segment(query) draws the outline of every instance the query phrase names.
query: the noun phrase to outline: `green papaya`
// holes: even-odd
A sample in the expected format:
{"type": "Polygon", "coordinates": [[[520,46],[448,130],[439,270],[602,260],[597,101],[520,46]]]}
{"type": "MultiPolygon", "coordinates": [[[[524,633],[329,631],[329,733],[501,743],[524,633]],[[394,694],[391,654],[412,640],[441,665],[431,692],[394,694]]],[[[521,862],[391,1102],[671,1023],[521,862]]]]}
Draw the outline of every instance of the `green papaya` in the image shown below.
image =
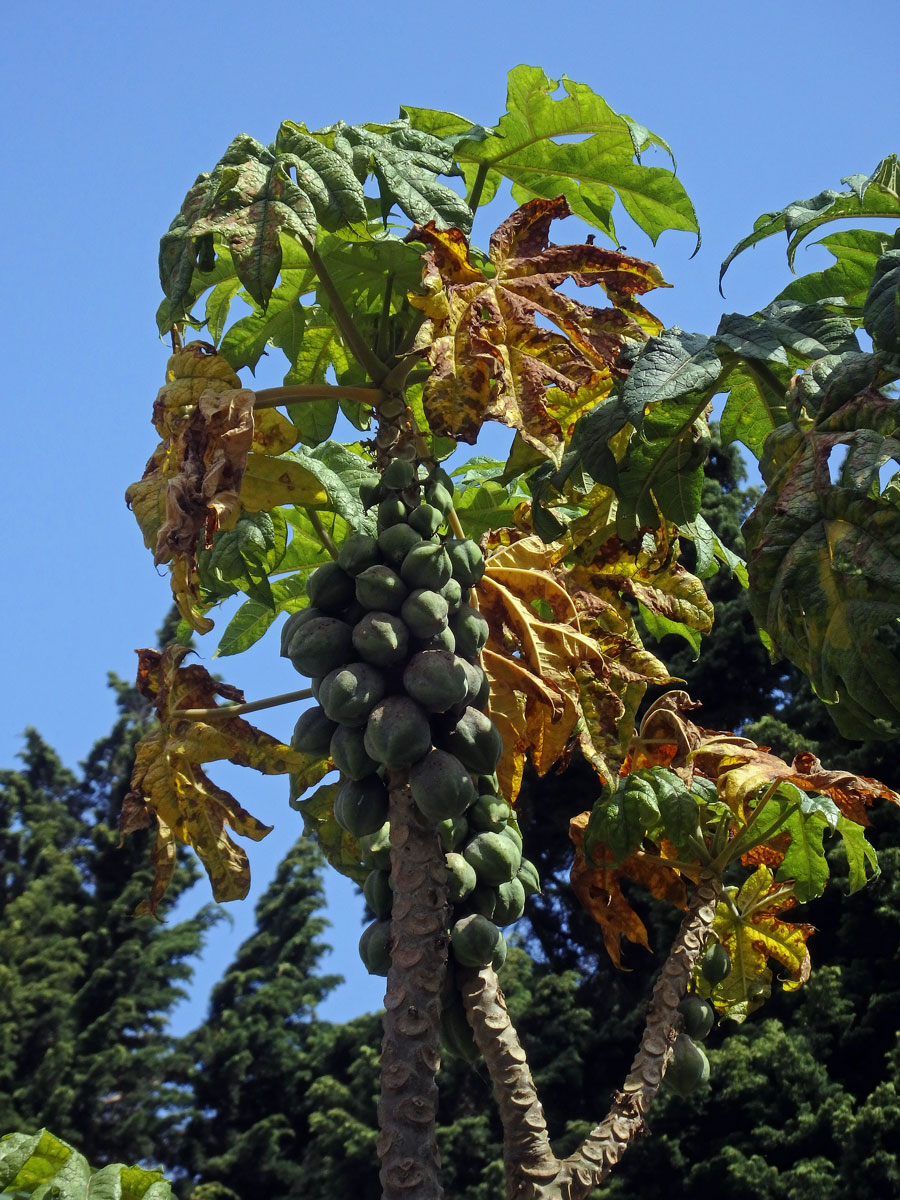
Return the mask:
{"type": "Polygon", "coordinates": [[[523,886],[526,897],[535,894],[541,894],[540,878],[538,871],[535,865],[529,860],[523,858],[516,877],[523,886]]]}
{"type": "Polygon", "coordinates": [[[353,645],[361,659],[377,667],[395,666],[408,658],[409,634],[407,626],[401,617],[385,612],[373,611],[365,614],[353,628],[352,635],[353,645]]]}
{"type": "Polygon", "coordinates": [[[376,918],[383,919],[389,918],[391,914],[393,892],[390,880],[390,872],[386,870],[374,869],[368,874],[363,885],[363,891],[366,902],[376,918]]]}
{"type": "Polygon", "coordinates": [[[370,869],[382,869],[390,872],[391,865],[390,848],[390,823],[386,820],[381,828],[374,833],[359,838],[361,861],[364,866],[370,869]]]}
{"type": "Polygon", "coordinates": [[[483,831],[492,831],[499,832],[505,828],[511,815],[511,807],[504,798],[489,794],[478,796],[477,800],[472,804],[467,817],[473,828],[483,831]]]}
{"type": "Polygon", "coordinates": [[[475,912],[493,921],[497,900],[497,888],[483,883],[477,885],[466,898],[459,915],[469,915],[475,912]]]}
{"type": "Polygon", "coordinates": [[[336,617],[322,616],[307,621],[292,634],[289,649],[289,658],[294,668],[302,674],[311,677],[324,676],[347,661],[352,653],[352,628],[336,617]]]}
{"type": "Polygon", "coordinates": [[[463,600],[463,590],[457,580],[452,578],[440,589],[439,593],[447,601],[449,613],[454,613],[458,610],[463,600]]]}
{"type": "Polygon", "coordinates": [[[491,960],[491,965],[494,971],[498,973],[504,965],[507,957],[508,947],[505,939],[501,933],[500,939],[491,960]]]}
{"type": "MultiPolygon", "coordinates": [[[[434,479],[427,483],[424,490],[426,502],[435,508],[445,517],[449,514],[453,504],[452,485],[449,487],[442,481],[434,479]]],[[[449,477],[446,477],[446,482],[449,483],[449,477]]]]}
{"type": "Polygon", "coordinates": [[[406,556],[413,547],[422,544],[423,540],[420,534],[407,524],[399,524],[389,527],[379,534],[377,541],[378,548],[387,563],[392,567],[399,568],[406,556]]]}
{"type": "Polygon", "coordinates": [[[437,531],[444,519],[444,515],[436,508],[426,502],[421,504],[409,513],[408,524],[425,538],[431,538],[437,531]]]}
{"type": "Polygon", "coordinates": [[[379,531],[398,524],[406,524],[408,515],[406,506],[399,496],[393,495],[387,497],[378,504],[377,525],[379,531]]]}
{"type": "Polygon", "coordinates": [[[665,1076],[666,1083],[679,1097],[686,1097],[709,1079],[709,1063],[705,1053],[687,1034],[680,1034],[676,1041],[665,1076]]]}
{"type": "Polygon", "coordinates": [[[359,941],[359,955],[368,973],[372,975],[387,976],[391,963],[391,920],[375,919],[363,932],[359,941]]]}
{"type": "Polygon", "coordinates": [[[388,789],[378,776],[371,775],[359,781],[349,780],[339,789],[334,805],[334,816],[337,823],[354,837],[358,838],[376,833],[382,826],[387,818],[388,810],[388,789]]]}
{"type": "Polygon", "coordinates": [[[280,651],[281,657],[290,658],[290,646],[294,633],[308,621],[327,615],[311,607],[307,607],[289,615],[281,631],[281,646],[280,651]]]}
{"type": "Polygon", "coordinates": [[[523,916],[526,896],[524,888],[518,877],[498,885],[496,902],[492,918],[495,923],[501,927],[518,921],[523,916]]]}
{"type": "Polygon", "coordinates": [[[434,542],[423,542],[410,550],[404,559],[400,568],[401,577],[411,590],[422,588],[437,591],[448,582],[452,575],[450,560],[442,545],[434,542]]]}
{"type": "Polygon", "coordinates": [[[462,761],[465,766],[473,772],[481,774],[489,774],[495,770],[500,759],[503,748],[501,735],[490,719],[476,708],[468,706],[444,735],[442,745],[462,761]]]}
{"type": "Polygon", "coordinates": [[[365,569],[356,576],[355,591],[358,602],[368,611],[376,611],[398,614],[410,590],[397,573],[387,566],[377,565],[365,569]]]}
{"type": "Polygon", "coordinates": [[[469,830],[468,823],[464,816],[453,818],[447,818],[436,823],[436,828],[442,848],[446,854],[456,850],[465,843],[469,830]]]}
{"type": "Polygon", "coordinates": [[[365,747],[369,755],[378,762],[390,768],[398,768],[412,765],[425,756],[431,746],[431,730],[427,716],[420,706],[407,696],[390,696],[375,705],[367,721],[365,736],[365,747]]]}
{"type": "Polygon", "coordinates": [[[480,548],[474,541],[468,539],[464,540],[451,539],[445,542],[445,547],[450,557],[453,577],[461,586],[467,588],[476,585],[484,574],[485,566],[485,561],[480,548]]]}
{"type": "Polygon", "coordinates": [[[446,599],[438,593],[424,589],[415,589],[404,601],[399,614],[412,634],[419,638],[429,638],[440,632],[447,624],[449,609],[446,599]]]}
{"type": "Polygon", "coordinates": [[[382,474],[382,482],[384,487],[399,490],[403,490],[411,486],[416,480],[416,468],[414,462],[406,459],[394,458],[387,465],[382,474]]]}
{"type": "Polygon", "coordinates": [[[409,777],[410,789],[415,802],[424,815],[436,823],[447,819],[461,816],[475,797],[475,789],[469,774],[455,756],[439,749],[432,748],[423,758],[411,767],[409,777]]]}
{"type": "Polygon", "coordinates": [[[330,743],[330,755],[341,774],[351,780],[360,780],[376,772],[378,764],[367,755],[364,746],[364,728],[344,725],[336,725],[330,743]]]}
{"type": "Polygon", "coordinates": [[[477,786],[479,794],[491,794],[496,796],[501,794],[498,777],[495,771],[493,774],[480,774],[477,780],[477,786]]]}
{"type": "Polygon", "coordinates": [[[367,510],[371,508],[382,499],[384,494],[380,479],[380,478],[364,479],[359,485],[359,495],[363,508],[367,510]]]}
{"type": "Polygon", "coordinates": [[[341,724],[361,726],[365,724],[373,708],[386,692],[385,676],[371,664],[363,662],[351,662],[330,672],[323,679],[318,690],[318,700],[329,718],[341,724]]]}
{"type": "Polygon", "coordinates": [[[448,896],[451,903],[458,903],[476,888],[477,878],[474,870],[461,854],[452,852],[445,855],[445,860],[448,876],[448,896]]]}
{"type": "Polygon", "coordinates": [[[331,721],[320,706],[316,705],[304,711],[296,722],[291,742],[292,749],[302,753],[324,756],[328,754],[332,735],[337,726],[335,722],[331,721]]]}
{"type": "Polygon", "coordinates": [[[452,653],[455,651],[455,638],[449,627],[445,627],[440,632],[429,638],[419,640],[418,645],[418,650],[428,650],[437,649],[446,650],[452,653]]]}
{"type": "Polygon", "coordinates": [[[501,834],[489,830],[477,835],[465,844],[462,854],[474,869],[481,883],[495,885],[510,881],[514,878],[521,864],[521,853],[515,843],[501,834]]]}
{"type": "Polygon", "coordinates": [[[712,1004],[708,1001],[696,994],[690,994],[681,1001],[678,1008],[683,1017],[685,1033],[691,1038],[702,1042],[711,1033],[715,1020],[715,1010],[712,1004]]]}
{"type": "Polygon", "coordinates": [[[376,539],[364,533],[351,533],[341,545],[336,562],[345,572],[354,577],[370,566],[381,564],[381,554],[376,539]]]}
{"type": "Polygon", "coordinates": [[[456,922],[451,930],[450,937],[454,956],[461,965],[476,968],[481,968],[491,961],[503,939],[499,928],[488,919],[480,914],[470,914],[456,922]]]}
{"type": "Polygon", "coordinates": [[[467,693],[467,678],[462,661],[448,651],[440,650],[427,650],[414,655],[405,668],[403,676],[403,685],[406,692],[428,712],[441,713],[462,701],[467,693]]]}
{"type": "Polygon", "coordinates": [[[522,835],[511,819],[507,824],[497,831],[502,836],[507,838],[514,843],[517,849],[521,852],[523,842],[522,835]]]}
{"type": "Polygon", "coordinates": [[[449,623],[456,639],[457,653],[470,660],[477,660],[488,638],[489,628],[487,621],[474,607],[464,603],[452,617],[449,623]]]}
{"type": "Polygon", "coordinates": [[[730,957],[725,949],[719,942],[707,946],[701,958],[700,971],[705,980],[713,987],[724,981],[730,973],[731,967],[730,957]]]}
{"type": "Polygon", "coordinates": [[[465,705],[481,710],[485,709],[490,699],[490,686],[489,681],[485,673],[478,663],[472,662],[465,658],[460,659],[465,665],[468,686],[465,705]]]}
{"type": "Polygon", "coordinates": [[[340,615],[345,608],[355,597],[353,578],[335,562],[328,562],[316,568],[307,578],[307,589],[310,605],[332,615],[340,615]]]}

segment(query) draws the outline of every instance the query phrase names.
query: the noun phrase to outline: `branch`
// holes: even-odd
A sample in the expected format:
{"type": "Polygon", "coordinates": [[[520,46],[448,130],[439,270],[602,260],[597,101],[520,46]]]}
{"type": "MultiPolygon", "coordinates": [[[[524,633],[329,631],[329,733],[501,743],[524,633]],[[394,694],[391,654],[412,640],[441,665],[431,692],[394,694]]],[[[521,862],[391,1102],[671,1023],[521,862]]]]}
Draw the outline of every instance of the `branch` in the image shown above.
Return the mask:
{"type": "Polygon", "coordinates": [[[361,402],[376,409],[383,398],[383,392],[379,389],[322,383],[305,385],[290,385],[262,389],[255,393],[254,408],[266,408],[283,406],[293,403],[313,401],[325,399],[347,399],[361,402]]]}
{"type": "Polygon", "coordinates": [[[205,720],[238,716],[247,713],[311,698],[313,694],[310,689],[303,689],[249,702],[205,708],[176,710],[177,717],[199,720],[205,720]]]}
{"type": "Polygon", "coordinates": [[[336,323],[347,344],[348,348],[359,363],[376,383],[380,383],[387,373],[387,367],[371,349],[365,341],[343,301],[321,257],[312,245],[307,245],[306,250],[324,291],[330,301],[336,323]]]}
{"type": "Polygon", "coordinates": [[[412,801],[405,770],[391,773],[390,806],[391,870],[393,886],[391,965],[387,978],[381,1070],[381,1094],[378,1105],[379,1133],[377,1148],[381,1164],[382,1200],[441,1200],[443,1193],[439,1178],[440,1162],[435,1133],[437,1090],[435,1077],[440,1061],[438,1037],[442,991],[448,955],[446,870],[437,831],[412,801]]]}
{"type": "Polygon", "coordinates": [[[495,971],[488,965],[479,971],[457,968],[457,980],[476,1043],[485,1060],[492,1083],[502,1125],[508,1198],[524,1194],[517,1190],[519,1177],[524,1176],[530,1180],[555,1180],[561,1166],[551,1149],[544,1115],[523,1049],[510,1019],[495,971]]]}

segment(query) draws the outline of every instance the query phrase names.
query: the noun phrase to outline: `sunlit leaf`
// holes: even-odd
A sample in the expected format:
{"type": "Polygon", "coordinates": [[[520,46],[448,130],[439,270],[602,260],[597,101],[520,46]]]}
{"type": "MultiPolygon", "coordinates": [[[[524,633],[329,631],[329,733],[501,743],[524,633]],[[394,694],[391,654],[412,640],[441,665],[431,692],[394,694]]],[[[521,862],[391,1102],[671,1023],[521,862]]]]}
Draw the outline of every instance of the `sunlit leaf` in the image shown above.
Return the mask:
{"type": "Polygon", "coordinates": [[[172,1190],[159,1171],[115,1163],[93,1170],[83,1156],[68,1143],[56,1137],[44,1128],[34,1133],[9,1133],[0,1138],[0,1192],[18,1200],[33,1196],[48,1200],[172,1200],[172,1190]]]}
{"type": "Polygon", "coordinates": [[[341,827],[334,818],[334,801],[341,786],[340,782],[321,785],[311,796],[304,799],[303,794],[309,786],[305,777],[292,778],[292,788],[291,807],[302,814],[304,821],[304,830],[308,836],[314,837],[328,862],[339,872],[359,884],[363,883],[369,872],[360,862],[361,852],[358,840],[341,827]]]}

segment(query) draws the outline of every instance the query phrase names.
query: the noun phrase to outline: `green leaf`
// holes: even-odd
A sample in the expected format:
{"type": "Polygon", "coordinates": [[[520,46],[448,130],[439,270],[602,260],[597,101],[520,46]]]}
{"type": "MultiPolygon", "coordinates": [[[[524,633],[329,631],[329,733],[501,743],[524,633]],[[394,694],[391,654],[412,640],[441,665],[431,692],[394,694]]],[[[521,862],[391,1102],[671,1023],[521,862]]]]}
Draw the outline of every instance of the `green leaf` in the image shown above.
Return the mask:
{"type": "Polygon", "coordinates": [[[841,837],[848,864],[849,874],[849,895],[861,890],[872,878],[877,877],[880,873],[876,852],[866,838],[865,828],[841,815],[837,824],[837,830],[841,837]]]}
{"type": "Polygon", "coordinates": [[[721,364],[710,339],[703,335],[687,333],[675,326],[648,340],[631,369],[621,391],[621,401],[626,418],[638,429],[650,407],[665,401],[679,400],[686,396],[711,394],[721,372],[721,364]]]}
{"type": "Polygon", "coordinates": [[[900,250],[889,250],[878,261],[864,307],[863,314],[865,327],[872,339],[875,350],[887,353],[897,353],[900,349],[900,250]]]}
{"type": "Polygon", "coordinates": [[[804,903],[822,894],[828,881],[829,871],[823,844],[823,834],[829,823],[828,818],[819,811],[806,813],[797,808],[788,818],[783,827],[791,838],[784,857],[774,877],[780,882],[792,880],[794,893],[799,903],[804,903]]]}
{"type": "MultiPolygon", "coordinates": [[[[294,611],[307,605],[307,582],[310,570],[295,573],[271,583],[272,604],[266,604],[252,598],[247,600],[236,612],[223,633],[213,657],[219,658],[241,653],[257,642],[267,631],[282,611],[294,611]]],[[[326,561],[324,554],[320,561],[326,561]]]]}
{"type": "Polygon", "coordinates": [[[658,168],[645,167],[634,161],[641,148],[653,143],[665,147],[665,143],[614,110],[588,86],[563,77],[564,98],[552,99],[559,82],[549,79],[541,69],[520,64],[508,73],[507,110],[494,131],[456,141],[455,154],[461,166],[474,165],[490,175],[500,173],[512,181],[514,199],[519,203],[536,196],[550,199],[564,194],[574,213],[615,240],[615,230],[611,212],[616,194],[633,220],[655,241],[665,228],[699,232],[693,205],[673,172],[658,168]],[[583,141],[555,141],[586,134],[583,141]]]}
{"type": "Polygon", "coordinates": [[[702,634],[699,630],[683,622],[674,620],[662,613],[651,611],[644,603],[639,603],[639,610],[641,618],[648,633],[659,642],[670,633],[684,638],[692,648],[694,662],[699,658],[702,634]]]}
{"type": "Polygon", "coordinates": [[[811,272],[793,281],[780,293],[778,299],[791,299],[806,305],[829,298],[842,298],[849,307],[862,309],[877,261],[893,244],[890,235],[876,231],[855,229],[828,235],[810,245],[821,245],[831,253],[837,262],[820,272],[811,272]]]}
{"type": "Polygon", "coordinates": [[[679,530],[679,536],[690,539],[694,544],[697,559],[695,573],[699,579],[706,579],[717,573],[719,561],[725,565],[730,575],[736,578],[744,589],[748,586],[748,576],[745,562],[742,558],[722,543],[715,531],[711,528],[702,514],[698,514],[694,521],[683,524],[679,530]]]}
{"type": "Polygon", "coordinates": [[[288,156],[298,183],[312,200],[319,223],[326,229],[331,230],[352,227],[357,231],[367,223],[367,210],[363,188],[346,158],[333,150],[320,139],[310,133],[303,125],[286,120],[279,128],[274,147],[276,154],[288,156]]]}
{"type": "Polygon", "coordinates": [[[637,849],[646,831],[646,825],[635,805],[627,803],[620,787],[615,793],[594,805],[584,834],[584,852],[589,861],[593,858],[595,850],[601,846],[613,853],[616,864],[620,863],[637,849]]]}
{"type": "Polygon", "coordinates": [[[457,489],[454,495],[454,506],[467,537],[477,540],[483,533],[511,525],[514,511],[524,498],[522,494],[487,479],[478,485],[457,489]]]}
{"type": "Polygon", "coordinates": [[[110,1164],[94,1172],[83,1156],[70,1145],[45,1130],[41,1130],[35,1135],[12,1133],[0,1138],[0,1191],[19,1197],[33,1197],[37,1200],[48,1200],[52,1197],[62,1200],[172,1200],[173,1191],[160,1172],[146,1170],[140,1167],[110,1164]]]}

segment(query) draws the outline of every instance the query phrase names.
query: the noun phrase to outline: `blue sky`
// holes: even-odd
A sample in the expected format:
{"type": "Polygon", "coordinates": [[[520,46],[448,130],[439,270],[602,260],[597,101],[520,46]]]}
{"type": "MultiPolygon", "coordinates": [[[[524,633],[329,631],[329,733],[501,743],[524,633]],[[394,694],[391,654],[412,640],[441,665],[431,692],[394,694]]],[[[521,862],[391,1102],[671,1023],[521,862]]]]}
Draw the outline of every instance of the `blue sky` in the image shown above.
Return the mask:
{"type": "MultiPolygon", "coordinates": [[[[650,307],[667,323],[711,333],[723,311],[755,311],[788,282],[782,245],[773,240],[735,262],[723,302],[716,290],[718,264],[759,214],[832,186],[899,149],[895,73],[887,48],[896,43],[900,20],[895,0],[851,8],[831,2],[596,5],[588,3],[494,5],[458,0],[452,6],[273,3],[193,6],[37,2],[7,7],[0,30],[4,124],[4,378],[7,412],[0,629],[2,766],[12,766],[26,725],[36,726],[71,766],[109,726],[115,708],[105,683],[108,670],[133,676],[135,647],[149,645],[169,602],[167,580],[157,576],[122,497],[156,443],[148,419],[168,356],[155,331],[157,243],[198,172],[211,168],[235,133],[245,131],[267,142],[287,116],[315,128],[332,122],[392,119],[401,103],[448,109],[492,125],[504,109],[506,71],[522,61],[583,82],[670,142],[702,223],[703,246],[695,258],[689,234],[665,233],[656,248],[624,222],[620,236],[630,252],[657,260],[674,289],[651,299],[650,307]]],[[[250,852],[255,879],[251,895],[215,933],[192,1003],[179,1016],[183,1026],[200,1017],[206,990],[252,925],[252,904],[298,826],[281,782],[227,769],[214,776],[277,831],[250,852]]],[[[322,1012],[336,1019],[379,1005],[383,984],[364,975],[355,953],[360,923],[350,884],[329,880],[336,952],[327,966],[349,979],[322,1012]]],[[[246,655],[214,664],[251,699],[300,686],[271,635],[246,655]]],[[[274,709],[260,725],[286,739],[297,713],[274,709]]],[[[800,253],[801,271],[826,265],[821,250],[800,253]]],[[[280,381],[274,357],[257,372],[261,386],[280,381]]]]}

